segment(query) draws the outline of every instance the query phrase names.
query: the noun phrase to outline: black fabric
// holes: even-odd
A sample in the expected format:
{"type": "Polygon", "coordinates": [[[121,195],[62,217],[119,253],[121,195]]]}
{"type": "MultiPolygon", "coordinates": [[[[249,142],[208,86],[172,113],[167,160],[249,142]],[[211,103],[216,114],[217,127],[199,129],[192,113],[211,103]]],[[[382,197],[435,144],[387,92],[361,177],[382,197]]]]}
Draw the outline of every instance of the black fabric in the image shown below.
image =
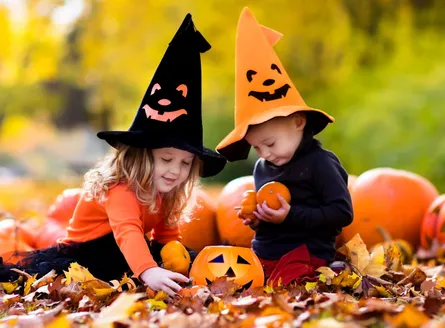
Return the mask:
{"type": "Polygon", "coordinates": [[[98,133],[98,137],[107,141],[111,146],[115,147],[120,143],[134,147],[149,148],[173,147],[189,151],[200,157],[203,162],[202,177],[214,176],[223,169],[226,163],[226,159],[217,153],[203,146],[202,107],[201,65],[200,54],[210,49],[210,45],[195,27],[190,14],[188,14],[170,43],[148,87],[131,126],[128,131],[104,131],[98,133]]]}
{"type": "Polygon", "coordinates": [[[290,251],[306,243],[311,255],[324,259],[329,262],[333,260],[335,253],[335,237],[340,234],[342,228],[350,224],[353,218],[353,212],[350,194],[347,188],[348,174],[333,153],[322,148],[320,142],[312,137],[311,133],[305,133],[305,137],[291,160],[283,166],[278,167],[262,159],[257,160],[254,171],[255,186],[256,190],[266,183],[273,181],[281,182],[289,188],[291,195],[291,209],[285,220],[280,225],[261,221],[257,229],[252,245],[254,252],[261,258],[269,260],[277,260],[290,251]]]}
{"type": "MultiPolygon", "coordinates": [[[[94,240],[82,243],[62,244],[45,249],[27,252],[25,258],[16,264],[8,264],[4,258],[6,263],[0,262],[0,281],[11,281],[18,278],[18,274],[10,270],[12,268],[17,268],[33,275],[37,273],[39,278],[53,269],[59,274],[67,270],[71,263],[76,262],[87,268],[92,275],[102,280],[107,281],[115,279],[119,279],[126,273],[132,275],[131,271],[125,259],[116,242],[112,233],[94,240]]],[[[150,241],[146,238],[147,244],[154,259],[160,267],[162,264],[162,260],[160,254],[161,249],[165,245],[155,241],[150,241]]],[[[188,248],[187,249],[193,262],[196,256],[196,252],[188,248]]]]}

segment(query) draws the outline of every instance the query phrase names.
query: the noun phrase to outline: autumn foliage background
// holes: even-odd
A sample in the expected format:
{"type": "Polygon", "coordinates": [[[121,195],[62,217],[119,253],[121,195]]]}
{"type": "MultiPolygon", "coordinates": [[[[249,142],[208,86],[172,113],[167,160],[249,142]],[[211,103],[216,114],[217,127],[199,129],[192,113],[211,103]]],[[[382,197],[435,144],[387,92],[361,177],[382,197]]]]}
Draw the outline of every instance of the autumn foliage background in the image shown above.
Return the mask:
{"type": "MultiPolygon", "coordinates": [[[[145,90],[170,40],[186,13],[191,12],[198,28],[212,45],[212,50],[203,55],[203,107],[205,142],[213,148],[233,128],[234,86],[234,54],[236,26],[241,8],[248,5],[261,23],[283,33],[284,37],[276,46],[276,50],[294,83],[310,106],[323,109],[335,117],[336,121],[319,136],[325,147],[335,151],[350,174],[359,174],[371,168],[385,166],[410,170],[428,178],[442,191],[445,186],[445,139],[442,132],[445,73],[445,2],[438,0],[418,0],[246,1],[155,1],[29,0],[1,0],[0,6],[0,176],[3,182],[12,177],[28,177],[45,181],[78,178],[99,158],[108,151],[109,147],[94,136],[97,131],[104,129],[128,129],[145,90]]],[[[205,182],[225,182],[251,172],[256,155],[252,154],[248,161],[230,164],[220,175],[205,182]]]]}

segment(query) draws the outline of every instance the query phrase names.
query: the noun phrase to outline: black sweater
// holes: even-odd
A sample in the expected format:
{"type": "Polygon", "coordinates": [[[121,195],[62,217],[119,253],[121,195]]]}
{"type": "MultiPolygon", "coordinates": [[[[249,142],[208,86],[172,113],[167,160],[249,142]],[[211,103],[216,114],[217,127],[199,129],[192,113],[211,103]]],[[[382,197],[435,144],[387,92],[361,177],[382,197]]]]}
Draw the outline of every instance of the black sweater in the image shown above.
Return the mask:
{"type": "Polygon", "coordinates": [[[335,254],[335,237],[340,234],[342,228],[350,224],[353,218],[352,204],[350,194],[347,188],[348,174],[333,153],[323,149],[319,141],[310,137],[303,140],[291,160],[284,165],[278,167],[263,159],[259,159],[255,165],[254,171],[255,189],[257,190],[266,183],[273,181],[281,182],[289,188],[291,195],[291,209],[285,220],[280,225],[261,221],[256,230],[252,246],[255,253],[261,258],[271,260],[277,260],[290,251],[301,245],[306,244],[310,253],[315,256],[331,262],[335,254]]]}

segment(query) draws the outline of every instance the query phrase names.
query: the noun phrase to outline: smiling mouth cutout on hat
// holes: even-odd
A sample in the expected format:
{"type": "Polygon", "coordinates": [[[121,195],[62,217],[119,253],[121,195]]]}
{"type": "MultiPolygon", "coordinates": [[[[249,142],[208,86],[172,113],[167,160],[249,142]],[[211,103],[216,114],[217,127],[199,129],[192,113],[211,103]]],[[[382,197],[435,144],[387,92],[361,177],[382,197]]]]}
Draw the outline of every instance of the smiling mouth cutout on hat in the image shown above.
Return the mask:
{"type": "MultiPolygon", "coordinates": [[[[253,90],[249,92],[248,96],[251,96],[263,102],[266,101],[271,101],[279,99],[286,97],[287,93],[290,88],[289,84],[286,83],[278,88],[272,90],[272,92],[266,91],[257,91],[253,90]]],[[[258,73],[253,70],[247,70],[246,76],[248,81],[253,84],[254,76],[258,73]]],[[[261,83],[264,86],[273,86],[277,80],[274,79],[267,79],[261,83]]],[[[276,64],[272,64],[270,69],[276,71],[281,76],[281,71],[276,64]]]]}
{"type": "MultiPolygon", "coordinates": [[[[166,107],[171,106],[172,101],[166,98],[162,98],[157,101],[157,103],[160,107],[158,109],[154,109],[147,104],[142,107],[145,111],[147,118],[154,120],[165,122],[172,122],[177,118],[182,115],[187,115],[187,111],[183,108],[174,110],[173,111],[166,107]]],[[[181,84],[175,89],[185,98],[187,97],[188,89],[185,84],[181,84]]],[[[154,95],[158,90],[161,90],[161,87],[159,83],[156,83],[153,87],[151,91],[150,96],[154,95]]]]}

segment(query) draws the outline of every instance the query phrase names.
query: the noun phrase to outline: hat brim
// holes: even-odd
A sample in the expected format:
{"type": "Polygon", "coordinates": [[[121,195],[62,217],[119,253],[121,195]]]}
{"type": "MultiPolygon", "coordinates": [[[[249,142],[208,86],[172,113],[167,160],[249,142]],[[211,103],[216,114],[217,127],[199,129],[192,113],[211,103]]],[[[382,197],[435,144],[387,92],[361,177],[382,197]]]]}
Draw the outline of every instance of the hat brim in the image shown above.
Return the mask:
{"type": "Polygon", "coordinates": [[[333,117],[322,111],[305,106],[283,106],[251,117],[250,119],[240,123],[223,139],[217,147],[216,150],[231,162],[239,160],[247,159],[251,147],[244,138],[248,130],[249,126],[260,124],[276,117],[285,117],[297,112],[302,112],[311,113],[311,125],[314,135],[319,133],[330,123],[336,121],[333,117]]]}
{"type": "Polygon", "coordinates": [[[203,163],[200,175],[202,177],[210,177],[216,175],[225,167],[227,160],[221,155],[216,152],[205,147],[197,147],[191,144],[187,143],[182,139],[176,138],[153,138],[153,136],[143,132],[127,131],[103,131],[96,134],[99,138],[106,141],[111,146],[115,148],[120,144],[140,148],[144,148],[155,149],[167,147],[172,147],[187,151],[194,154],[200,158],[203,163]]]}

